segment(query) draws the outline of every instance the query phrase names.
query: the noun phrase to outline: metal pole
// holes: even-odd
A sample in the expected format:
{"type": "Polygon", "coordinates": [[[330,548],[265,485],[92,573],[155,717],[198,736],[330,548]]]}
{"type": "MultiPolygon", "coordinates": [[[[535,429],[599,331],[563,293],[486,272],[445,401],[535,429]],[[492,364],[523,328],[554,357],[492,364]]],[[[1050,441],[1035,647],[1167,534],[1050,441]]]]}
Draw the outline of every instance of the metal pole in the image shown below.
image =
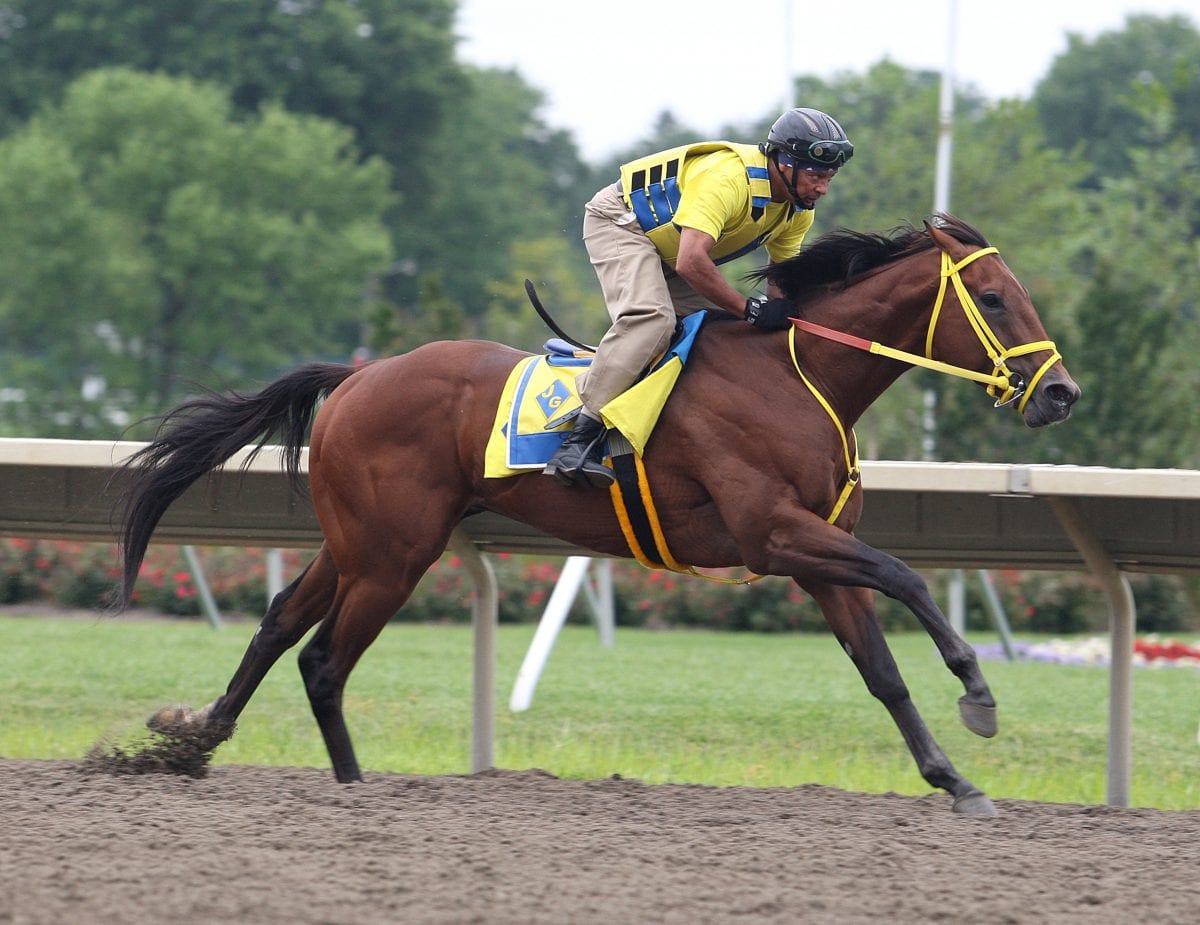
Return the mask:
{"type": "Polygon", "coordinates": [[[1011,630],[1004,607],[996,590],[990,571],[985,569],[979,569],[977,573],[992,613],[995,626],[998,632],[1008,661],[1015,661],[1015,654],[1011,630]]]}
{"type": "Polygon", "coordinates": [[[1047,496],[1047,500],[1060,524],[1081,554],[1089,569],[1104,586],[1110,606],[1110,678],[1107,804],[1125,807],[1130,806],[1130,792],[1132,753],[1132,653],[1136,617],[1135,604],[1128,580],[1118,570],[1105,550],[1099,538],[1068,497],[1047,496]]]}
{"type": "Polygon", "coordinates": [[[494,766],[495,741],[496,629],[498,618],[498,602],[497,583],[493,569],[461,527],[457,527],[451,535],[448,548],[459,555],[475,586],[475,599],[472,612],[474,636],[471,772],[478,772],[494,766]]]}
{"type": "Polygon", "coordinates": [[[268,606],[283,589],[284,585],[283,574],[283,554],[281,548],[269,548],[266,553],[267,583],[267,602],[268,606]]]}
{"type": "Polygon", "coordinates": [[[520,712],[528,709],[542,672],[558,635],[566,619],[580,587],[585,585],[591,558],[584,556],[572,556],[567,559],[520,668],[510,698],[510,710],[520,712]]]}
{"type": "Polygon", "coordinates": [[[184,545],[182,550],[196,585],[204,613],[213,628],[219,630],[222,626],[222,621],[218,607],[212,594],[194,546],[184,545]]]}
{"type": "Polygon", "coordinates": [[[796,107],[794,70],[794,51],[796,43],[796,32],[795,7],[794,0],[786,0],[784,14],[784,40],[785,84],[783,100],[785,111],[796,107]]]}
{"type": "Polygon", "coordinates": [[[948,589],[948,618],[952,627],[959,636],[965,638],[966,632],[966,589],[963,569],[952,569],[949,574],[948,589]]]}
{"type": "Polygon", "coordinates": [[[957,16],[957,0],[949,0],[947,55],[942,75],[940,93],[937,150],[935,173],[934,211],[948,211],[950,207],[951,165],[954,106],[954,62],[956,46],[957,16]]]}

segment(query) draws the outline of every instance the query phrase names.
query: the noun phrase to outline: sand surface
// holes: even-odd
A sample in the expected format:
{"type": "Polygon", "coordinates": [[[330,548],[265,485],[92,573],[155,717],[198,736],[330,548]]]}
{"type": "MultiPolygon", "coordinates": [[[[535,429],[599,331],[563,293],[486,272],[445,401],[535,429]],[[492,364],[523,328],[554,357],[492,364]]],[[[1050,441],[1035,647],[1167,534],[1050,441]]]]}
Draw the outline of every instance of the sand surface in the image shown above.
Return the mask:
{"type": "Polygon", "coordinates": [[[998,800],[999,819],[968,819],[951,814],[949,797],[854,794],[819,786],[771,789],[647,785],[633,780],[563,781],[537,770],[430,777],[368,773],[363,784],[338,785],[328,770],[217,766],[201,779],[163,774],[117,775],[88,771],[82,762],[0,760],[0,923],[314,923],[855,923],[1194,923],[1200,920],[1200,811],[1174,812],[998,800]]]}

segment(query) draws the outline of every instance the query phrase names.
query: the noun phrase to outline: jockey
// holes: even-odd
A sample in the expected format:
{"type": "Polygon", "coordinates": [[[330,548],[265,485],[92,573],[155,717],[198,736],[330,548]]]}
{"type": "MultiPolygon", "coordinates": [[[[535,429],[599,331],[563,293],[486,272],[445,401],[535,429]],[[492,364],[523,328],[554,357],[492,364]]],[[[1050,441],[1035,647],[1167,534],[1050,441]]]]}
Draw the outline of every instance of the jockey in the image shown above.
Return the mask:
{"type": "Polygon", "coordinates": [[[602,408],[636,381],[656,357],[668,348],[679,317],[706,308],[719,308],[765,331],[786,330],[794,307],[771,285],[766,299],[744,298],[724,278],[716,266],[765,245],[771,263],[794,257],[813,222],[813,208],[855,149],[836,120],[821,111],[800,107],[781,114],[760,145],[720,141],[684,145],[623,164],[619,181],[600,190],[586,206],[582,235],[613,323],[598,345],[593,364],[576,379],[582,407],[573,427],[543,471],[563,483],[605,487],[614,481],[613,471],[603,463],[605,433],[602,408]]]}

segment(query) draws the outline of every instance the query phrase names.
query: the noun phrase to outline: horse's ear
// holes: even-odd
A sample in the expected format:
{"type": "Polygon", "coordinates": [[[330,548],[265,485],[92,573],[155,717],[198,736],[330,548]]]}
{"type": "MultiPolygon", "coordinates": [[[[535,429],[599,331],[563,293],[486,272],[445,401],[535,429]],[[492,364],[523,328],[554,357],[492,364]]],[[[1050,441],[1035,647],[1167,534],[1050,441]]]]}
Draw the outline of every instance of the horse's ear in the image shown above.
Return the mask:
{"type": "Polygon", "coordinates": [[[965,246],[953,236],[942,230],[940,222],[924,220],[923,224],[927,232],[937,247],[957,260],[966,252],[965,246]]]}

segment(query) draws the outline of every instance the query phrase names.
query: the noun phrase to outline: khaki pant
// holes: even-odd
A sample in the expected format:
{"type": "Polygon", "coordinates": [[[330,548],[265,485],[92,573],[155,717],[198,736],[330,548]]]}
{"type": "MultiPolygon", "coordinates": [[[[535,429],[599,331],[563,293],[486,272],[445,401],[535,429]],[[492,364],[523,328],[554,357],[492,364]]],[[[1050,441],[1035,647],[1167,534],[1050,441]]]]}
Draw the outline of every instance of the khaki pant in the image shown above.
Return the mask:
{"type": "Polygon", "coordinates": [[[658,252],[624,202],[617,183],[601,189],[585,207],[582,237],[599,281],[612,324],[599,343],[593,363],[576,381],[584,407],[595,415],[608,402],[629,388],[657,356],[668,348],[678,316],[685,316],[712,305],[665,265],[658,252]]]}

